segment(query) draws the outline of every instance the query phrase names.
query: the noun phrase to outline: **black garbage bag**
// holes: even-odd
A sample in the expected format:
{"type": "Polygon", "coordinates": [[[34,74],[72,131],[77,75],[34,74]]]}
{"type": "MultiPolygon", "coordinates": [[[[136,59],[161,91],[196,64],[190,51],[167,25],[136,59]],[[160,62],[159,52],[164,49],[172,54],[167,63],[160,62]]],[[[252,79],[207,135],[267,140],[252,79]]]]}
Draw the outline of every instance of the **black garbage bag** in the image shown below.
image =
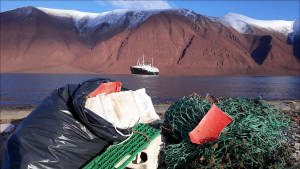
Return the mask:
{"type": "Polygon", "coordinates": [[[62,88],[57,89],[49,96],[25,119],[22,122],[8,141],[2,162],[2,169],[20,169],[29,168],[46,169],[50,168],[73,169],[80,168],[89,160],[103,150],[114,141],[121,141],[125,139],[116,132],[112,124],[84,108],[86,100],[86,96],[98,87],[102,83],[111,81],[107,79],[92,79],[77,85],[68,85],[62,88]]]}

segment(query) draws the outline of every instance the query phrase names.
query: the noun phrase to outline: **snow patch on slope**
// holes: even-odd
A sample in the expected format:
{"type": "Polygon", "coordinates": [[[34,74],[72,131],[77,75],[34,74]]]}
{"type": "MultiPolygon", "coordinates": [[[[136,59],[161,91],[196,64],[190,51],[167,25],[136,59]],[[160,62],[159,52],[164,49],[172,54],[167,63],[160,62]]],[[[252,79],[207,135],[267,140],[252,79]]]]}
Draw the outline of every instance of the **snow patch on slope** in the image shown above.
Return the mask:
{"type": "Polygon", "coordinates": [[[251,24],[253,26],[279,32],[284,34],[287,35],[293,31],[293,22],[295,21],[275,20],[258,20],[242,15],[234,13],[228,13],[227,15],[217,18],[218,21],[224,24],[233,28],[239,32],[242,33],[247,33],[245,34],[251,33],[251,27],[250,29],[251,24]]]}
{"type": "Polygon", "coordinates": [[[84,17],[90,17],[92,18],[97,16],[99,14],[95,13],[81,12],[82,11],[70,10],[54,9],[48,8],[38,7],[36,8],[50,15],[53,15],[63,17],[71,17],[75,19],[80,19],[84,17]]]}
{"type": "Polygon", "coordinates": [[[293,24],[293,32],[296,34],[300,34],[300,18],[298,18],[298,20],[297,18],[293,24]]]}
{"type": "Polygon", "coordinates": [[[288,34],[288,38],[291,44],[293,44],[294,40],[294,39],[296,36],[300,36],[300,18],[298,18],[298,20],[297,18],[293,24],[293,32],[292,32],[288,34]]]}
{"type": "Polygon", "coordinates": [[[95,13],[81,12],[82,11],[70,10],[54,9],[38,7],[36,8],[48,14],[53,16],[60,17],[72,18],[76,27],[79,31],[80,32],[82,26],[80,25],[87,23],[88,20],[91,20],[97,17],[100,14],[95,13]]]}
{"type": "Polygon", "coordinates": [[[136,25],[136,24],[146,20],[149,17],[154,14],[160,12],[160,10],[154,11],[135,11],[119,9],[120,10],[115,10],[98,14],[98,16],[94,18],[89,20],[87,24],[87,27],[92,27],[96,26],[100,23],[104,23],[115,24],[119,23],[123,21],[124,22],[126,18],[127,20],[128,21],[130,26],[128,27],[132,27],[136,25]]]}
{"type": "Polygon", "coordinates": [[[23,8],[16,8],[19,10],[16,10],[17,15],[19,15],[23,17],[25,17],[29,15],[33,12],[32,7],[25,7],[23,8]]]}

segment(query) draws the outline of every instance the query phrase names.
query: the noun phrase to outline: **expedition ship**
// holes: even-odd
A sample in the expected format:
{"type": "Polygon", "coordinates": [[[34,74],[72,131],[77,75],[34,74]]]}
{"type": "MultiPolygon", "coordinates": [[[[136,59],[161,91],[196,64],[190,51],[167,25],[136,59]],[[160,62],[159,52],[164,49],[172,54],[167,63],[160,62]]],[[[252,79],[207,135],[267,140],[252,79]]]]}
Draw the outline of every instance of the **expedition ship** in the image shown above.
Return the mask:
{"type": "Polygon", "coordinates": [[[152,60],[152,64],[148,64],[144,62],[144,53],[143,55],[143,59],[141,64],[139,61],[139,60],[138,58],[137,65],[133,66],[130,67],[131,72],[132,74],[147,75],[157,75],[159,74],[159,70],[158,68],[153,66],[153,57],[152,60]]]}

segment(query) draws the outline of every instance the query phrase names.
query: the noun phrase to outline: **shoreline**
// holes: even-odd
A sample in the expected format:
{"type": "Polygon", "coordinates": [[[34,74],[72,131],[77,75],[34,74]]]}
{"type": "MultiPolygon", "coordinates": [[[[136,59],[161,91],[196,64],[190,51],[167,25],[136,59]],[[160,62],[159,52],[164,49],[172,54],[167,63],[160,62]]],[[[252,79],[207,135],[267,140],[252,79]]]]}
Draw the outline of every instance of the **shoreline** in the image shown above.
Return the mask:
{"type": "MultiPolygon", "coordinates": [[[[0,106],[0,124],[7,123],[9,123],[16,120],[20,120],[23,119],[29,115],[38,105],[34,105],[14,106],[2,106],[4,105],[0,106]]],[[[268,103],[275,106],[276,107],[280,110],[285,112],[289,112],[290,111],[300,113],[300,100],[264,100],[268,103]]],[[[173,102],[154,102],[153,104],[156,111],[159,115],[163,115],[164,113],[173,102]]]]}
{"type": "MultiPolygon", "coordinates": [[[[234,72],[228,73],[224,73],[206,74],[160,74],[154,77],[282,77],[295,76],[299,78],[300,74],[297,70],[297,72],[281,73],[283,72],[270,72],[266,74],[265,72],[256,72],[240,73],[234,72]]],[[[0,72],[0,74],[27,74],[47,74],[66,75],[72,75],[76,74],[85,75],[97,75],[102,76],[100,75],[107,76],[136,76],[135,74],[127,73],[110,73],[88,72],[41,72],[43,71],[39,72],[32,71],[34,72],[18,71],[9,71],[7,72],[0,72]]]]}

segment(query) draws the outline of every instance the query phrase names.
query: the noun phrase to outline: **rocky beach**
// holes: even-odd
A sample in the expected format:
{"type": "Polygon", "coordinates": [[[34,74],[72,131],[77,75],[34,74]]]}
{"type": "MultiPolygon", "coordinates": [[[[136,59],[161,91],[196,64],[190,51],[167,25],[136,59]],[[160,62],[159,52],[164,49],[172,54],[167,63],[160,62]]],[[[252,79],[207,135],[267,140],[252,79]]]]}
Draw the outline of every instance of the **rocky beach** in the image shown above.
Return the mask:
{"type": "MultiPolygon", "coordinates": [[[[287,142],[292,153],[292,157],[294,161],[294,166],[299,166],[300,154],[300,125],[299,127],[300,121],[300,100],[281,100],[279,101],[267,101],[267,103],[273,105],[290,116],[290,129],[286,132],[287,136],[287,142]]],[[[0,113],[1,131],[0,141],[1,147],[1,158],[4,149],[6,141],[16,128],[20,122],[30,114],[37,106],[25,106],[21,107],[0,107],[1,115],[0,113]]],[[[170,102],[164,103],[154,103],[155,111],[160,115],[161,119],[160,124],[164,121],[164,114],[166,110],[167,110],[171,103],[170,102]]]]}

